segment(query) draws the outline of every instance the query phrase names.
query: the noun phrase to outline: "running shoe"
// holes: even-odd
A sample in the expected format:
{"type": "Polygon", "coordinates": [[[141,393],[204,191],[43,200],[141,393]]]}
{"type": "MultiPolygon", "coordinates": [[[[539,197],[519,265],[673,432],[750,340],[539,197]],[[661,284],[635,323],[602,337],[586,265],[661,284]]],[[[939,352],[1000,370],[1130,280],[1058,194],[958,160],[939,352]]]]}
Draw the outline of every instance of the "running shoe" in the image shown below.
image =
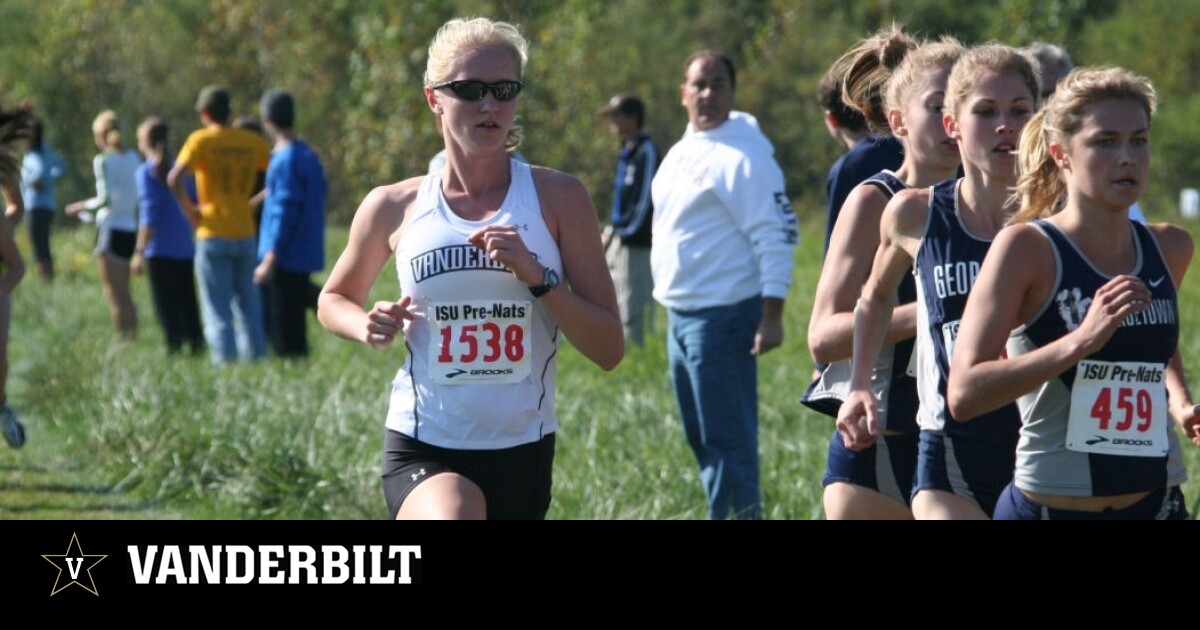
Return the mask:
{"type": "Polygon", "coordinates": [[[13,409],[8,404],[4,404],[0,409],[0,427],[6,440],[11,447],[16,448],[22,447],[25,441],[25,435],[24,428],[13,409]]]}

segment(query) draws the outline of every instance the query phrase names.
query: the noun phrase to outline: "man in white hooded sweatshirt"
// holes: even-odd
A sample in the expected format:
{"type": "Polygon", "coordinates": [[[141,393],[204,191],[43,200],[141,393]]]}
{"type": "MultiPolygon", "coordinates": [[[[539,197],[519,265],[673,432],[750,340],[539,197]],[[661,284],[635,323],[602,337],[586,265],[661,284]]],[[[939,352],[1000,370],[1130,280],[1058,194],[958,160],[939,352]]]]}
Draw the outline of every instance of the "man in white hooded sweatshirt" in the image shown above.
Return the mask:
{"type": "Polygon", "coordinates": [[[709,506],[709,519],[762,517],[759,477],[756,357],[780,345],[783,338],[783,304],[791,282],[794,249],[798,241],[796,217],[785,192],[784,176],[773,155],[773,147],[752,115],[732,110],[736,74],[731,60],[715,51],[701,50],[685,61],[681,98],[690,120],[686,132],[661,163],[652,185],[654,216],[651,261],[655,299],[669,311],[667,346],[671,372],[687,439],[698,461],[709,506]]]}

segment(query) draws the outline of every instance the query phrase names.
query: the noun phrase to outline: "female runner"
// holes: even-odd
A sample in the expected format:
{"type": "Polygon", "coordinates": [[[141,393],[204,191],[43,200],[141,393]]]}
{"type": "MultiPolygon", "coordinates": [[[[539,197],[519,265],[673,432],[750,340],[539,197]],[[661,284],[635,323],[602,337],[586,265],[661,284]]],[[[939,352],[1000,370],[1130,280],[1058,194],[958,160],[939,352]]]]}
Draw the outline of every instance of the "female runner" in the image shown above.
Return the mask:
{"type": "Polygon", "coordinates": [[[897,290],[904,276],[915,271],[917,288],[917,357],[919,453],[912,505],[915,519],[987,519],[1012,474],[1019,422],[1014,405],[1004,406],[968,424],[953,421],[945,397],[950,360],[965,301],[992,239],[1011,213],[1006,199],[1016,180],[1016,150],[1020,132],[1036,107],[1038,78],[1028,59],[1012,47],[991,43],[969,49],[955,64],[948,82],[943,121],[950,136],[958,142],[964,176],[926,188],[901,191],[888,205],[882,217],[879,249],[855,312],[852,390],[839,411],[837,425],[847,448],[858,451],[874,443],[880,434],[878,402],[871,388],[871,373],[886,337],[897,290]]]}
{"type": "Polygon", "coordinates": [[[1169,489],[1169,455],[1176,449],[1172,415],[1193,442],[1200,445],[1200,427],[1177,347],[1179,332],[1177,290],[1193,254],[1194,242],[1186,230],[1164,224],[1150,226],[1128,219],[1127,210],[1146,188],[1150,157],[1149,131],[1156,96],[1149,80],[1119,68],[1079,68],[1069,74],[1023,134],[1021,144],[1020,212],[998,236],[967,306],[950,378],[949,401],[956,418],[967,420],[1016,399],[1023,420],[1014,481],[1006,488],[995,513],[998,519],[1183,519],[1187,514],[1177,487],[1169,489]],[[1054,211],[1065,192],[1062,210],[1054,211]]]}
{"type": "MultiPolygon", "coordinates": [[[[834,416],[849,386],[855,302],[871,268],[872,259],[879,242],[880,218],[887,203],[897,191],[912,187],[926,187],[954,177],[960,161],[957,145],[947,134],[942,121],[942,105],[951,68],[964,49],[953,39],[918,44],[897,27],[869,39],[849,51],[844,85],[848,103],[863,113],[872,126],[884,128],[903,143],[905,160],[895,172],[884,169],[852,190],[837,220],[816,293],[808,340],[816,362],[830,364],[805,397],[805,404],[834,416]]],[[[827,519],[911,518],[909,507],[918,449],[916,381],[907,371],[912,351],[916,322],[915,286],[911,276],[906,275],[899,286],[899,297],[872,380],[881,407],[880,422],[883,439],[860,451],[847,449],[836,429],[832,434],[824,483],[824,506],[827,519]]]]}
{"type": "Polygon", "coordinates": [[[520,141],[520,128],[514,125],[527,55],[526,39],[510,24],[478,18],[451,20],[440,29],[430,46],[424,91],[427,104],[440,121],[448,160],[443,171],[378,188],[365,197],[353,220],[347,247],[333,268],[319,300],[319,319],[328,329],[342,337],[385,349],[402,331],[408,356],[393,382],[383,458],[383,485],[391,515],[397,519],[491,518],[541,519],[549,509],[555,429],[555,361],[561,329],[577,350],[607,371],[623,357],[623,333],[613,286],[605,264],[597,218],[586,189],[576,178],[547,168],[531,166],[510,157],[520,141]],[[378,272],[394,253],[402,297],[363,307],[378,272]]]}

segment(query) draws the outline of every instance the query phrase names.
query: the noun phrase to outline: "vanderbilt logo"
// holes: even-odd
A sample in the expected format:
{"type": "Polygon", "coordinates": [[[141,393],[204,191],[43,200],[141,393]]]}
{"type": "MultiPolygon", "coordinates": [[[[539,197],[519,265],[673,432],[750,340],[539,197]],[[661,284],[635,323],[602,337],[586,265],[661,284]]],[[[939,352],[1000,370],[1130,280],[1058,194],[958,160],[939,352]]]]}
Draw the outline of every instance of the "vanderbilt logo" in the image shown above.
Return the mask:
{"type": "Polygon", "coordinates": [[[429,278],[450,272],[466,270],[488,270],[508,272],[508,267],[502,263],[492,260],[485,251],[471,244],[441,247],[421,253],[413,257],[410,262],[414,282],[420,283],[429,278]]]}
{"type": "Polygon", "coordinates": [[[84,554],[78,541],[77,536],[73,533],[66,552],[62,554],[43,554],[42,557],[59,569],[51,593],[51,597],[72,585],[76,585],[97,596],[99,595],[90,571],[108,555],[84,554]]]}

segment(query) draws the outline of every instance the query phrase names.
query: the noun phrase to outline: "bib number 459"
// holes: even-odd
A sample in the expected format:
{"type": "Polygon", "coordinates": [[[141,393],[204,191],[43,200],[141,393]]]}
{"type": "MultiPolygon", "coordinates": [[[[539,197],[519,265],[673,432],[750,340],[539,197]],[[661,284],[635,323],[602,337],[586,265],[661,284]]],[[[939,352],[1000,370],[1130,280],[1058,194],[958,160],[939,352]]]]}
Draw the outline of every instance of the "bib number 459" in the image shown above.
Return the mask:
{"type": "Polygon", "coordinates": [[[1099,392],[1091,409],[1091,417],[1098,421],[1100,430],[1108,430],[1113,419],[1114,398],[1117,411],[1116,423],[1111,427],[1117,431],[1128,431],[1137,420],[1136,431],[1145,432],[1151,428],[1153,416],[1153,403],[1150,393],[1144,389],[1135,389],[1126,387],[1116,388],[1107,387],[1102,387],[1099,392]]]}
{"type": "Polygon", "coordinates": [[[1071,451],[1141,457],[1160,457],[1166,455],[1169,446],[1168,433],[1170,427],[1165,386],[1165,365],[1140,362],[1112,362],[1085,360],[1078,363],[1072,387],[1065,447],[1071,451]]]}

